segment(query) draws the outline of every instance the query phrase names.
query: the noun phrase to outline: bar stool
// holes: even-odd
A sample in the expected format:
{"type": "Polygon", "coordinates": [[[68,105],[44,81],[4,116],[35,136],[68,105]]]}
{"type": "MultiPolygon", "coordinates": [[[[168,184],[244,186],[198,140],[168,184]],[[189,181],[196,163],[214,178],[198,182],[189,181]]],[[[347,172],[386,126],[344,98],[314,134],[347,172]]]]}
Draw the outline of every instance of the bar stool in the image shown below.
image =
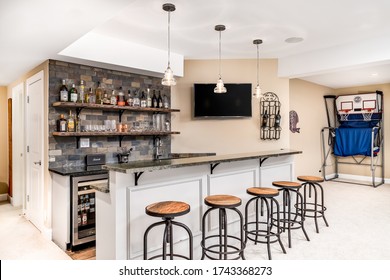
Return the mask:
{"type": "Polygon", "coordinates": [[[288,244],[291,249],[291,230],[302,229],[307,241],[310,241],[305,229],[304,224],[305,219],[303,214],[301,210],[299,210],[304,208],[303,201],[303,196],[299,193],[300,183],[288,181],[274,181],[271,185],[278,187],[281,192],[282,190],[283,199],[282,216],[280,220],[283,231],[287,230],[288,236],[288,244]],[[295,194],[296,198],[295,203],[292,202],[292,194],[295,194]],[[291,208],[295,205],[295,210],[291,208]],[[297,207],[298,204],[301,207],[297,207]]]}
{"type": "Polygon", "coordinates": [[[253,187],[246,190],[248,194],[254,196],[247,203],[245,209],[245,223],[244,227],[245,235],[245,244],[248,239],[255,242],[255,244],[260,243],[267,244],[268,258],[272,260],[270,247],[271,243],[279,242],[284,254],[286,251],[280,239],[281,227],[280,228],[279,204],[275,197],[279,195],[278,189],[268,188],[253,187]],[[255,221],[248,222],[248,209],[253,201],[255,204],[255,221]],[[273,223],[273,218],[274,208],[276,208],[276,224],[273,223]],[[259,220],[259,213],[262,217],[266,216],[263,220],[259,220]],[[258,240],[259,238],[264,238],[267,240],[258,240]],[[259,212],[259,202],[261,203],[259,212]],[[253,227],[254,225],[254,229],[249,229],[253,227]],[[264,210],[264,204],[266,209],[264,210]]]}
{"type": "Polygon", "coordinates": [[[322,217],[327,227],[329,227],[328,223],[325,217],[325,212],[327,208],[325,207],[324,202],[324,193],[323,188],[320,183],[324,181],[323,177],[311,176],[298,176],[297,179],[302,182],[303,195],[304,206],[304,210],[303,212],[305,217],[314,218],[316,228],[316,232],[319,233],[319,229],[317,219],[318,218],[322,217]],[[312,196],[312,192],[314,192],[313,198],[312,196]]]}
{"type": "Polygon", "coordinates": [[[178,201],[164,201],[148,205],[145,209],[146,214],[152,216],[156,217],[160,217],[164,220],[159,222],[154,223],[147,228],[144,234],[144,260],[148,260],[147,253],[147,245],[148,235],[151,229],[160,225],[165,225],[163,239],[162,253],[149,258],[149,260],[155,259],[161,257],[165,261],[168,254],[171,261],[173,257],[177,257],[192,260],[193,258],[193,238],[191,230],[184,224],[179,222],[173,221],[174,217],[181,216],[186,214],[190,212],[190,206],[186,203],[178,201]],[[173,225],[183,228],[188,234],[189,238],[189,257],[179,254],[175,254],[173,250],[173,225]],[[169,252],[167,255],[167,244],[169,244],[169,252]]]}
{"type": "Polygon", "coordinates": [[[202,218],[202,238],[201,242],[202,252],[202,260],[206,257],[213,260],[227,260],[230,255],[238,254],[238,256],[234,258],[230,258],[230,260],[235,260],[240,258],[245,259],[244,254],[245,244],[243,230],[243,217],[240,211],[236,207],[241,206],[241,199],[235,196],[229,195],[210,195],[205,198],[204,202],[206,205],[211,207],[204,214],[202,218]],[[240,237],[234,236],[228,234],[227,214],[227,210],[232,210],[238,214],[240,221],[240,237]],[[218,210],[218,234],[206,236],[206,218],[213,210],[218,210]],[[213,244],[206,245],[207,240],[216,242],[213,244]],[[218,258],[211,256],[210,254],[218,255],[218,258]],[[238,241],[239,245],[234,244],[233,241],[238,241]]]}

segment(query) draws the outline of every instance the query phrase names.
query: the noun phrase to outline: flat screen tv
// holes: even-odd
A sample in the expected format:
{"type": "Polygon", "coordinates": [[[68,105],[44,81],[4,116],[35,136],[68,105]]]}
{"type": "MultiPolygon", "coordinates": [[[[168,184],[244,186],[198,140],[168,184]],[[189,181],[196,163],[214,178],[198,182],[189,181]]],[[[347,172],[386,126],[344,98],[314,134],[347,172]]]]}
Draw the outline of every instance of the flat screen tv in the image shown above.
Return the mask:
{"type": "Polygon", "coordinates": [[[208,84],[194,83],[194,118],[248,118],[252,116],[252,87],[251,83],[229,84],[224,84],[228,92],[220,94],[214,93],[215,84],[208,84]]]}

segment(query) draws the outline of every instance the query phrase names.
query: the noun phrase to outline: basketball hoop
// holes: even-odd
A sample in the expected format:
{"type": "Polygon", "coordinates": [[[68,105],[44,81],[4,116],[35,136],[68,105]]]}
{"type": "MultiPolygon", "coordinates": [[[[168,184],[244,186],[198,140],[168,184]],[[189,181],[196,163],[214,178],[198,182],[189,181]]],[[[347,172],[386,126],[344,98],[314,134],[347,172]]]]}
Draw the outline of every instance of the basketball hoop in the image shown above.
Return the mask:
{"type": "Polygon", "coordinates": [[[339,111],[340,121],[348,121],[349,111],[351,110],[341,110],[339,111]]]}
{"type": "Polygon", "coordinates": [[[373,110],[369,109],[367,109],[365,110],[367,111],[362,113],[364,121],[371,121],[373,113],[373,110]]]}

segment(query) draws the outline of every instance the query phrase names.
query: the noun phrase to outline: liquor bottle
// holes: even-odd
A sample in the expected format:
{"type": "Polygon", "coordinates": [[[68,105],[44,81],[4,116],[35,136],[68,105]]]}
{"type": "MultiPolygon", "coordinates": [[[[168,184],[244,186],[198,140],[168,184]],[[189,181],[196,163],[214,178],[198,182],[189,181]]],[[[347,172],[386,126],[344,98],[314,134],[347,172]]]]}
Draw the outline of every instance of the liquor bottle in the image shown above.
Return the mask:
{"type": "Polygon", "coordinates": [[[67,123],[66,119],[65,119],[63,114],[61,114],[59,119],[57,121],[57,132],[66,132],[67,130],[67,123]]]}
{"type": "Polygon", "coordinates": [[[144,92],[142,91],[141,99],[140,101],[140,105],[143,109],[144,108],[147,106],[147,102],[144,92]]]}
{"type": "Polygon", "coordinates": [[[134,105],[133,102],[133,98],[130,88],[128,91],[127,105],[132,107],[134,105]]]}
{"type": "Polygon", "coordinates": [[[262,117],[263,117],[262,120],[262,126],[263,128],[267,127],[268,120],[269,116],[267,112],[267,110],[265,110],[265,111],[262,117]]]}
{"type": "Polygon", "coordinates": [[[140,107],[140,99],[137,92],[135,91],[134,90],[134,94],[133,105],[135,107],[140,107]]]}
{"type": "Polygon", "coordinates": [[[70,110],[69,116],[67,124],[67,131],[70,132],[75,132],[75,122],[74,118],[72,114],[72,111],[70,110]]]}
{"type": "Polygon", "coordinates": [[[120,106],[125,106],[126,102],[125,101],[125,97],[121,86],[119,89],[119,91],[117,101],[117,105],[120,106]]]}
{"type": "Polygon", "coordinates": [[[72,83],[72,87],[69,92],[70,96],[70,101],[73,102],[77,102],[78,98],[78,95],[77,90],[74,83],[73,85],[72,83]]]}
{"type": "Polygon", "coordinates": [[[80,103],[84,103],[84,88],[85,90],[84,82],[82,79],[80,82],[79,92],[78,101],[80,103]]]}
{"type": "Polygon", "coordinates": [[[90,97],[92,92],[92,88],[90,88],[89,91],[87,91],[84,95],[84,103],[90,103],[90,97]]]}
{"type": "Polygon", "coordinates": [[[165,106],[162,106],[166,109],[170,108],[169,107],[169,101],[167,95],[164,95],[163,100],[163,105],[165,106]]]}
{"type": "Polygon", "coordinates": [[[153,90],[152,105],[153,108],[158,108],[158,102],[155,92],[155,90],[153,90]]]}
{"type": "Polygon", "coordinates": [[[96,102],[96,96],[93,91],[91,87],[89,90],[89,98],[88,103],[91,104],[95,104],[96,102]]]}
{"type": "Polygon", "coordinates": [[[280,109],[278,109],[278,111],[275,117],[275,121],[274,126],[275,128],[279,128],[280,126],[281,120],[280,109]]]}
{"type": "Polygon", "coordinates": [[[161,96],[161,92],[159,90],[158,104],[158,108],[163,108],[163,101],[161,96]]]}
{"type": "Polygon", "coordinates": [[[100,84],[100,82],[98,82],[97,87],[95,91],[96,99],[96,104],[103,104],[102,100],[103,96],[103,90],[100,84]]]}
{"type": "Polygon", "coordinates": [[[147,91],[146,102],[146,107],[151,108],[152,106],[152,99],[150,95],[150,90],[148,87],[147,91]]]}
{"type": "Polygon", "coordinates": [[[102,104],[109,105],[111,104],[111,101],[109,97],[108,96],[107,92],[105,90],[103,96],[103,97],[101,101],[102,104]]]}
{"type": "Polygon", "coordinates": [[[80,114],[78,114],[74,120],[75,120],[75,130],[76,132],[80,132],[81,130],[81,123],[80,114]]]}
{"type": "Polygon", "coordinates": [[[110,99],[110,104],[113,105],[117,105],[117,98],[115,94],[115,90],[112,90],[112,93],[110,99]]]}
{"type": "Polygon", "coordinates": [[[66,86],[65,80],[62,80],[62,84],[60,88],[60,101],[63,102],[68,102],[69,98],[68,100],[68,93],[69,95],[68,88],[66,86]]]}

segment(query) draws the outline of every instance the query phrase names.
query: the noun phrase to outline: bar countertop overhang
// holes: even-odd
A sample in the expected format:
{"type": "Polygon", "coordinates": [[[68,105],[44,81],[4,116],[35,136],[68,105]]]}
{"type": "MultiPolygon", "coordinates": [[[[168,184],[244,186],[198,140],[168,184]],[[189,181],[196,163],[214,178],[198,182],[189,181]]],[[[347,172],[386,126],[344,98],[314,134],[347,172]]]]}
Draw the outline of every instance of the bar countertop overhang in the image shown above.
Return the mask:
{"type": "Polygon", "coordinates": [[[183,167],[200,165],[205,164],[215,164],[225,162],[231,162],[244,160],[257,159],[262,159],[272,157],[284,156],[298,154],[302,153],[302,151],[293,150],[289,149],[279,149],[281,150],[276,150],[253,152],[233,154],[220,155],[197,157],[180,158],[170,159],[153,160],[143,161],[135,161],[126,163],[118,164],[107,164],[103,166],[103,169],[124,173],[132,173],[167,169],[183,167]]]}

